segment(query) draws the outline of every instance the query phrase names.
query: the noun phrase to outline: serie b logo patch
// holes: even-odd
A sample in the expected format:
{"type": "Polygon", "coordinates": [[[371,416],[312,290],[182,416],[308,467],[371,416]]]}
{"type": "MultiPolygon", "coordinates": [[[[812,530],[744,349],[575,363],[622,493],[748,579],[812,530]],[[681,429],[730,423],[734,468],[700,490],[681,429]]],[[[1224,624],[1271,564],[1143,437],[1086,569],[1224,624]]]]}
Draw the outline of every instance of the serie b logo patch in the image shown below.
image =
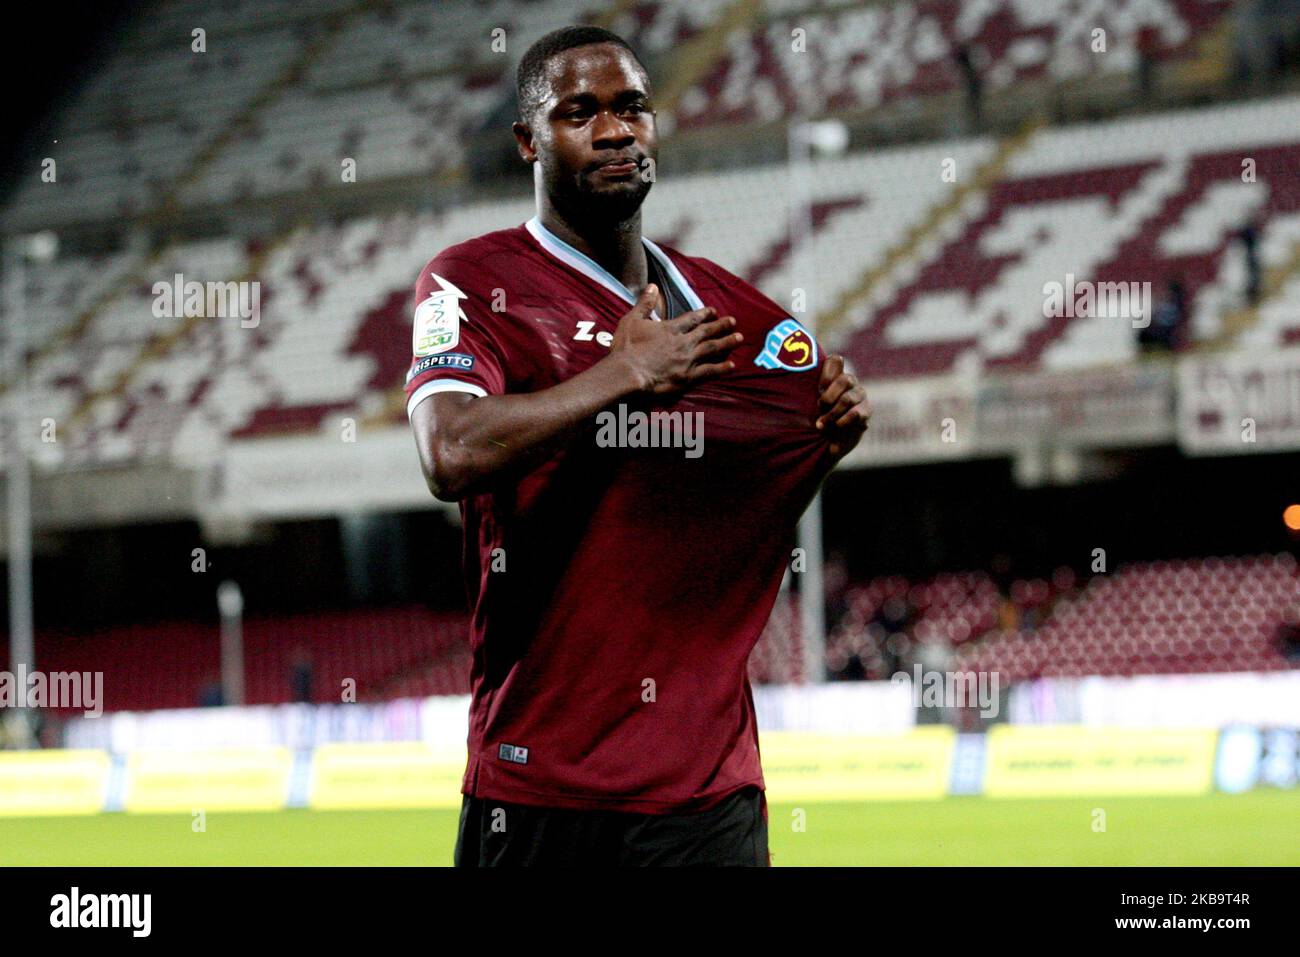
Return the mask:
{"type": "Polygon", "coordinates": [[[784,369],[790,371],[805,371],[815,367],[818,360],[817,345],[810,333],[794,318],[787,318],[776,325],[767,335],[763,350],[755,360],[755,364],[768,369],[784,369]]]}
{"type": "Polygon", "coordinates": [[[466,299],[467,295],[449,282],[436,274],[431,275],[441,288],[434,291],[416,307],[413,334],[413,354],[418,357],[428,356],[445,352],[456,347],[459,342],[459,322],[465,318],[459,300],[466,299]]]}

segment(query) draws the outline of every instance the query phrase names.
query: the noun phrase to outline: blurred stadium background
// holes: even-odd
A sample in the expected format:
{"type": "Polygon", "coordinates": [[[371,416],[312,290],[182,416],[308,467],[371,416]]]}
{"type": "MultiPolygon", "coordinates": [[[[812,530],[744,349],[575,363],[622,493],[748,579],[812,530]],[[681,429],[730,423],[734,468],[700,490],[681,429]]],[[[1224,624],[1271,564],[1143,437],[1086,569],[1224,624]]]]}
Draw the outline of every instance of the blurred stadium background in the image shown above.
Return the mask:
{"type": "Polygon", "coordinates": [[[419,267],[441,248],[532,215],[531,181],[509,138],[515,63],[539,34],[571,22],[593,22],[627,36],[651,67],[663,139],[658,182],[644,211],[648,235],[718,261],[786,305],[802,289],[817,336],[850,359],[877,406],[867,441],[831,477],[804,527],[807,567],[790,578],[750,666],[763,733],[775,863],[1300,864],[1300,822],[1300,3],[1291,0],[505,0],[160,0],[128,9],[69,93],[25,140],[0,213],[5,242],[4,513],[9,669],[103,673],[103,716],[70,708],[0,709],[0,863],[449,863],[463,762],[469,667],[457,513],[425,490],[402,408],[412,290],[419,267]],[[261,317],[157,316],[155,284],[185,281],[259,283],[261,317]],[[1142,308],[1047,315],[1048,285],[1150,283],[1142,308]],[[894,675],[997,677],[986,706],[933,702],[894,675]]]}

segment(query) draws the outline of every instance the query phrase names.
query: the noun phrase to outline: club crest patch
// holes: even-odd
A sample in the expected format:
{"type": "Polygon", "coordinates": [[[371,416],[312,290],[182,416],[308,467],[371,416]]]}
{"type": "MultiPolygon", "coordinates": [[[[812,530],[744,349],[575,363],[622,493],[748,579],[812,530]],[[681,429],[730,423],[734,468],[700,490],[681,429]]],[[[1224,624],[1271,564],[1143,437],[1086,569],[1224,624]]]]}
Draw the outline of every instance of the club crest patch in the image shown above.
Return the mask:
{"type": "Polygon", "coordinates": [[[786,318],[776,325],[767,335],[762,352],[755,360],[755,364],[763,368],[793,371],[805,371],[815,367],[818,361],[817,344],[811,335],[795,318],[786,318]]]}
{"type": "Polygon", "coordinates": [[[447,352],[459,344],[459,324],[465,317],[459,301],[467,298],[466,294],[438,275],[431,273],[432,278],[441,286],[416,307],[413,332],[413,354],[418,357],[447,352]]]}

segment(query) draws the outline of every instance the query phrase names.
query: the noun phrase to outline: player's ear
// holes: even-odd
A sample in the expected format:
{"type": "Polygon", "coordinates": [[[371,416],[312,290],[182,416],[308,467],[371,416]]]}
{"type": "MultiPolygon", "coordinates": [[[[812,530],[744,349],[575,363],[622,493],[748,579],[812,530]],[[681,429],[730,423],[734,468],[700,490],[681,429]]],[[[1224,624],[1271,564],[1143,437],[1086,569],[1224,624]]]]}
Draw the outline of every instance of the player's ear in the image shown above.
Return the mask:
{"type": "Polygon", "coordinates": [[[537,154],[533,144],[533,139],[531,129],[521,121],[515,121],[512,126],[512,130],[515,136],[519,153],[526,163],[534,163],[537,159],[537,154]]]}

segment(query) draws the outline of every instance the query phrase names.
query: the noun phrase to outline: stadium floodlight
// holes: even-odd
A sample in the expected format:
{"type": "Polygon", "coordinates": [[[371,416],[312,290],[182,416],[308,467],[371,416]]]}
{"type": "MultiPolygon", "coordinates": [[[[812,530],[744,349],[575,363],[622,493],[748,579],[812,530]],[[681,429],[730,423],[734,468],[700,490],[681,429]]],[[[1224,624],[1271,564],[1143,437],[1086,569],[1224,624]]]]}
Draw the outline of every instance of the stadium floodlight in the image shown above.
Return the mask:
{"type": "Polygon", "coordinates": [[[38,263],[49,263],[56,258],[59,248],[59,242],[57,234],[51,231],[42,231],[22,237],[25,247],[25,252],[28,259],[38,263]]]}
{"type": "Polygon", "coordinates": [[[791,123],[788,130],[790,149],[790,156],[792,160],[797,156],[809,157],[814,153],[824,156],[835,156],[843,154],[849,146],[850,138],[848,127],[841,121],[832,119],[814,121],[798,120],[791,123]]]}
{"type": "Polygon", "coordinates": [[[238,584],[233,581],[225,580],[219,586],[217,594],[218,608],[222,619],[233,618],[241,618],[244,606],[242,592],[238,584]]]}
{"type": "Polygon", "coordinates": [[[847,127],[842,121],[832,119],[810,122],[804,125],[804,133],[810,146],[814,151],[823,155],[833,156],[843,154],[849,146],[849,132],[847,127]]]}
{"type": "Polygon", "coordinates": [[[242,705],[244,701],[244,677],[242,631],[242,618],[244,607],[244,599],[239,585],[230,579],[220,582],[217,592],[217,602],[221,620],[221,669],[222,703],[228,705],[242,705]]]}

